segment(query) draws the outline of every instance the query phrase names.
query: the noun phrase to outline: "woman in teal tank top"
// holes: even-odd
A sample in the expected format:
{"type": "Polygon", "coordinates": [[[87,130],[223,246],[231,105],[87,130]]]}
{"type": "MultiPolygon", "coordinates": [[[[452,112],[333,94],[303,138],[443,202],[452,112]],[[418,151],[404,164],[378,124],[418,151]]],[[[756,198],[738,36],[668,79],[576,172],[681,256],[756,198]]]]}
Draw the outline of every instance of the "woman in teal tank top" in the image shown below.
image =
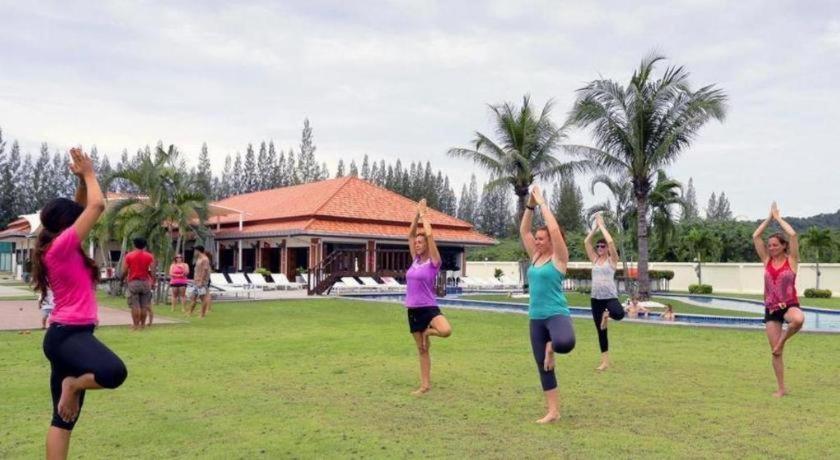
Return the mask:
{"type": "Polygon", "coordinates": [[[558,223],[548,208],[538,186],[534,186],[523,214],[520,230],[523,245],[531,261],[527,273],[530,289],[529,310],[531,343],[547,405],[547,414],[536,423],[549,423],[559,419],[559,413],[554,353],[568,353],[575,347],[575,337],[568,306],[563,287],[569,256],[564,235],[558,223]],[[540,206],[540,212],[547,225],[531,232],[533,214],[536,206],[540,206]]]}

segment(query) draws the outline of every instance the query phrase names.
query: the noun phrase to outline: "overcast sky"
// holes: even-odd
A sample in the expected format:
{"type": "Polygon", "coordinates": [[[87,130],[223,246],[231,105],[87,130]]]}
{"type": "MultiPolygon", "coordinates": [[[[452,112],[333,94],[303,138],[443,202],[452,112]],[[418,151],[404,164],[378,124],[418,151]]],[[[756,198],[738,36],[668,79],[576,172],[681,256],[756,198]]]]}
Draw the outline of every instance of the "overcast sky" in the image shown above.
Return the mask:
{"type": "MultiPolygon", "coordinates": [[[[575,97],[574,91],[600,75],[625,83],[642,58],[655,49],[689,69],[694,87],[714,83],[729,93],[730,111],[723,125],[712,121],[669,173],[685,183],[693,176],[701,209],[712,192],[726,191],[736,217],[762,218],[774,198],[785,214],[803,216],[840,209],[840,158],[836,138],[840,123],[840,2],[673,0],[668,2],[492,1],[398,1],[364,2],[307,0],[295,2],[161,1],[24,2],[0,0],[0,124],[7,138],[19,139],[24,150],[36,155],[40,142],[48,142],[53,150],[75,144],[96,145],[114,161],[125,147],[131,152],[158,139],[175,144],[194,162],[202,142],[207,142],[218,174],[225,155],[244,150],[248,142],[273,139],[279,148],[297,147],[304,116],[312,120],[319,161],[327,161],[333,174],[339,158],[360,160],[365,153],[375,159],[430,160],[452,178],[458,194],[474,166],[445,156],[448,147],[468,145],[475,131],[493,132],[487,104],[519,100],[528,92],[539,106],[551,97],[556,100],[555,120],[562,123],[575,97]]],[[[603,198],[589,195],[587,178],[580,179],[587,205],[603,198]]],[[[589,143],[586,133],[573,132],[572,142],[589,143]]]]}

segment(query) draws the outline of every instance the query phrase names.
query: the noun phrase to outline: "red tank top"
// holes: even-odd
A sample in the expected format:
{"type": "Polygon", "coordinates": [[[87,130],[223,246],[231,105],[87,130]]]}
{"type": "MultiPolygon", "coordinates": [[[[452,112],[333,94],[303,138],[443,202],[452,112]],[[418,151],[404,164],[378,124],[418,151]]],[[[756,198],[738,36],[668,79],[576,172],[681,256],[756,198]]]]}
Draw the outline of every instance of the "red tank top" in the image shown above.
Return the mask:
{"type": "Polygon", "coordinates": [[[796,274],[792,269],[787,258],[782,266],[777,269],[772,266],[772,260],[768,260],[765,268],[764,279],[764,302],[769,311],[774,311],[792,305],[798,305],[799,303],[795,285],[796,278],[796,274]]]}

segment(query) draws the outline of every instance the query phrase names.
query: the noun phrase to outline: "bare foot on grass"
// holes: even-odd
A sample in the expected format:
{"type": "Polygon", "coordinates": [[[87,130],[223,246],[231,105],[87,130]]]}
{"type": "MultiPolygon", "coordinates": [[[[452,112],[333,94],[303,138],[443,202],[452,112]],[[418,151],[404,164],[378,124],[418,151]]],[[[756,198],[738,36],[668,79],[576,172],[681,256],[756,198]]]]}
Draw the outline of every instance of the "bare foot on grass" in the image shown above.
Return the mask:
{"type": "Polygon", "coordinates": [[[555,422],[559,419],[560,416],[559,413],[553,412],[555,413],[549,412],[542,418],[537,420],[536,423],[541,424],[547,424],[555,422]]]}
{"type": "Polygon", "coordinates": [[[79,391],[72,385],[76,382],[74,377],[66,377],[62,382],[62,389],[60,399],[57,406],[57,410],[60,417],[67,422],[71,422],[75,420],[78,415],[80,407],[79,402],[79,391]]]}
{"type": "Polygon", "coordinates": [[[411,393],[414,396],[421,396],[429,392],[430,391],[430,387],[421,387],[411,393]]]}

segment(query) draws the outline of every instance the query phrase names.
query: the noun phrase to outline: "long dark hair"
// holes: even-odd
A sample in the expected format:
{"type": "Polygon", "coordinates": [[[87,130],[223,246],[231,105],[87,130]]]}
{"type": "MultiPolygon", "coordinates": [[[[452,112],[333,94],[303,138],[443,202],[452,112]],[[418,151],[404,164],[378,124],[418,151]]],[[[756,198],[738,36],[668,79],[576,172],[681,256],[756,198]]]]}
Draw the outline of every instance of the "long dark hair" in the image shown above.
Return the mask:
{"type": "MultiPolygon", "coordinates": [[[[51,243],[60,233],[74,224],[85,208],[79,204],[66,198],[56,198],[49,202],[40,212],[41,228],[37,237],[32,264],[32,282],[35,290],[40,291],[42,302],[45,297],[49,284],[47,278],[48,268],[45,263],[44,257],[51,243]]],[[[85,253],[80,244],[78,249],[90,273],[91,279],[95,284],[99,279],[99,270],[96,262],[85,253]]]]}

